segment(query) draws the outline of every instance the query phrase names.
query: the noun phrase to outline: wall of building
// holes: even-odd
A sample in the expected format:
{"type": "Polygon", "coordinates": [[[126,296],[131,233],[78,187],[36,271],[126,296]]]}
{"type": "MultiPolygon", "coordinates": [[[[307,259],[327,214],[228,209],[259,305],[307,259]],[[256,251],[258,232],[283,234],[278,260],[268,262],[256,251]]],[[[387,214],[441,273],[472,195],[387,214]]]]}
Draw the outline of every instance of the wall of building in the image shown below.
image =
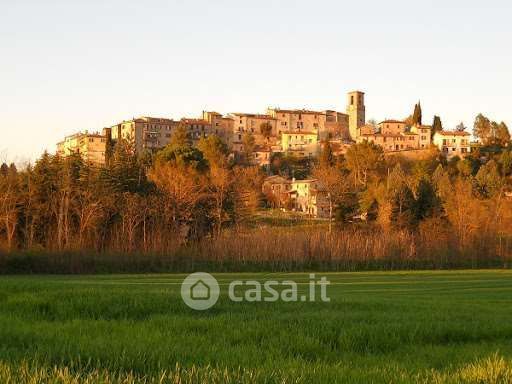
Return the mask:
{"type": "Polygon", "coordinates": [[[349,118],[349,135],[352,140],[356,141],[358,134],[358,129],[365,124],[365,114],[364,93],[359,91],[355,91],[347,93],[347,107],[346,111],[349,118]]]}

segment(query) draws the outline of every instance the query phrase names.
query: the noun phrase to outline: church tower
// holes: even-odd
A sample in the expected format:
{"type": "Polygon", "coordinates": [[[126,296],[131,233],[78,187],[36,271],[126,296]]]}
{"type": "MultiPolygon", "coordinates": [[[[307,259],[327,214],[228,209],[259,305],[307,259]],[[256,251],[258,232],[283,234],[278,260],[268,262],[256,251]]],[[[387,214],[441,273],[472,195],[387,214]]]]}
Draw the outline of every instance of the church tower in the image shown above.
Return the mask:
{"type": "Polygon", "coordinates": [[[358,135],[358,129],[365,124],[365,111],[364,96],[364,92],[358,91],[354,91],[347,94],[347,107],[346,112],[349,117],[349,130],[350,138],[355,141],[358,135]]]}

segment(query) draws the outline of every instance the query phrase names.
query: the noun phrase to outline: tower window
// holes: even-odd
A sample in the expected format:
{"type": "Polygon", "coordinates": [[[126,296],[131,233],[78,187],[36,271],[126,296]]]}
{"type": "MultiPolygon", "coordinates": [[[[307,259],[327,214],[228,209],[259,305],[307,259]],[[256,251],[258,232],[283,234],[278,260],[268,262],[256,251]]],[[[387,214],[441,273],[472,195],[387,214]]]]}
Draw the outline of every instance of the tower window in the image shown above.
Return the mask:
{"type": "Polygon", "coordinates": [[[354,97],[352,94],[351,99],[351,105],[354,105],[354,97]]]}

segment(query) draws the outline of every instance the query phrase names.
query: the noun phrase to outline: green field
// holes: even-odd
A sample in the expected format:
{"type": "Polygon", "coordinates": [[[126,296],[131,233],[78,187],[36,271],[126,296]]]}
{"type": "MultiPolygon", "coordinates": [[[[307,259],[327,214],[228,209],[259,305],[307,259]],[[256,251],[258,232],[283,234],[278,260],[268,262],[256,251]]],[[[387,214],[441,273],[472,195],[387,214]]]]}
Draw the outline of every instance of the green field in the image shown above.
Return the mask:
{"type": "MultiPolygon", "coordinates": [[[[393,272],[317,274],[327,276],[331,283],[327,291],[332,302],[260,303],[233,303],[226,297],[227,283],[234,279],[284,279],[306,284],[309,274],[216,274],[223,290],[219,302],[211,310],[200,312],[187,308],[180,298],[180,285],[184,275],[148,275],[0,277],[0,382],[63,383],[72,382],[107,383],[156,382],[183,383],[267,382],[274,383],[368,383],[410,382],[455,383],[512,382],[512,270],[491,271],[393,272]]],[[[308,285],[300,285],[300,290],[306,290],[308,285]]]]}

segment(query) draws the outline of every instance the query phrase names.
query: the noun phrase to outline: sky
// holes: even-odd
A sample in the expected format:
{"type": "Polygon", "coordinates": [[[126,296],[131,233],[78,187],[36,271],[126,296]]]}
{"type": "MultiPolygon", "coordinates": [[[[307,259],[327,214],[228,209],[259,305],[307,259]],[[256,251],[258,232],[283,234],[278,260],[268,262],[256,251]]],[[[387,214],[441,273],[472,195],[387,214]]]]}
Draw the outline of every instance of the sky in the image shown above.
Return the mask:
{"type": "Polygon", "coordinates": [[[440,115],[445,129],[454,128],[461,120],[471,129],[475,116],[480,112],[497,121],[505,121],[512,129],[512,2],[505,0],[472,1],[444,0],[331,1],[207,0],[123,0],[0,0],[0,161],[34,161],[45,150],[55,152],[57,142],[67,135],[86,130],[93,132],[136,116],[170,117],[175,119],[200,116],[202,110],[213,110],[226,114],[230,112],[264,112],[268,107],[346,110],[346,92],[357,89],[365,91],[366,119],[404,118],[411,114],[415,103],[421,101],[424,123],[430,123],[434,114],[440,115]]]}

